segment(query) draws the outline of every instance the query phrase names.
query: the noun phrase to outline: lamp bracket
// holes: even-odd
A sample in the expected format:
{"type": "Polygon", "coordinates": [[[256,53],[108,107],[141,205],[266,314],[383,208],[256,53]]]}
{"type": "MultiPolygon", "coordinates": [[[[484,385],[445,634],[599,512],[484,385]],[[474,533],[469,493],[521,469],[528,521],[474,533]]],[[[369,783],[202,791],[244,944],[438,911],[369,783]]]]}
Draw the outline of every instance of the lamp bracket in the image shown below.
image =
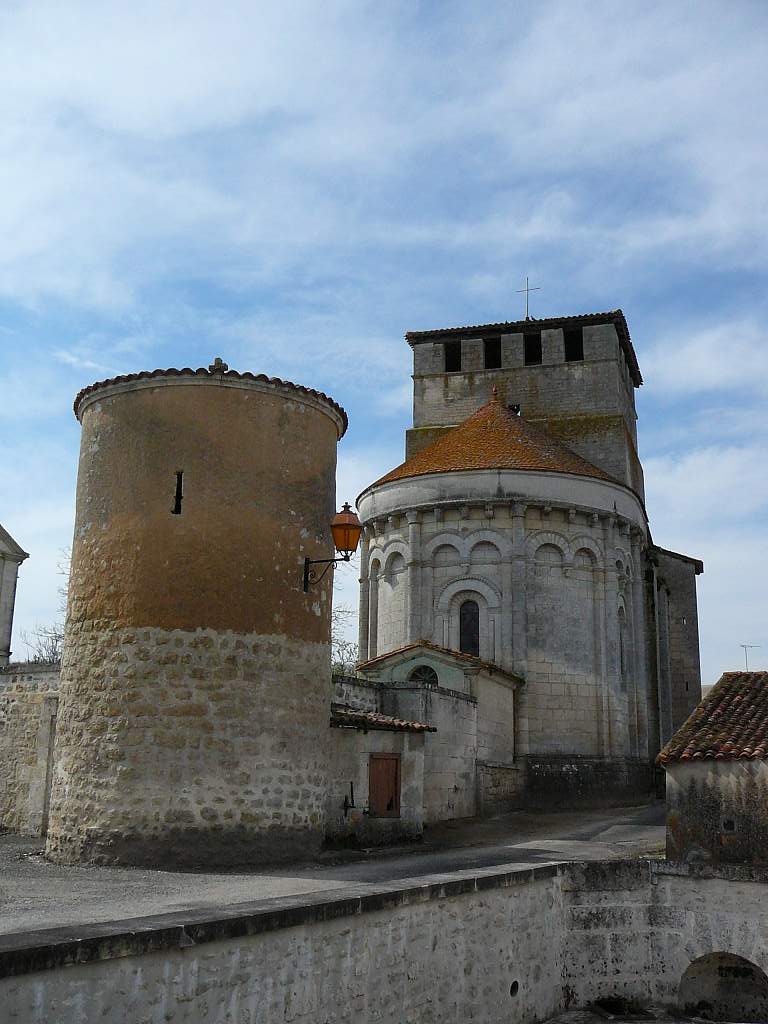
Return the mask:
{"type": "Polygon", "coordinates": [[[321,581],[328,571],[331,566],[339,562],[350,562],[353,551],[336,558],[312,560],[306,557],[304,561],[303,584],[303,592],[308,592],[309,587],[321,581]],[[324,564],[325,568],[319,572],[312,567],[324,564]]]}

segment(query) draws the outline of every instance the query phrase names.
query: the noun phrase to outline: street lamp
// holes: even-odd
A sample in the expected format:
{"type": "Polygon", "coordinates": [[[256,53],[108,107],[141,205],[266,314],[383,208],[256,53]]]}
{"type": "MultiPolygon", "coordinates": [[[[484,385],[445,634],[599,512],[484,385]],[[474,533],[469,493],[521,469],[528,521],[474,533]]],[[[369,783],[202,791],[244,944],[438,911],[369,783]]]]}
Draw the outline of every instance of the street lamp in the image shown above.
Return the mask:
{"type": "Polygon", "coordinates": [[[346,501],[341,511],[337,512],[332,519],[330,525],[335,547],[339,557],[328,559],[321,559],[313,560],[305,557],[303,579],[303,589],[306,593],[310,586],[320,581],[324,576],[331,565],[341,561],[349,562],[357,547],[363,528],[358,517],[346,501]],[[325,565],[325,569],[319,573],[311,566],[325,565]]]}

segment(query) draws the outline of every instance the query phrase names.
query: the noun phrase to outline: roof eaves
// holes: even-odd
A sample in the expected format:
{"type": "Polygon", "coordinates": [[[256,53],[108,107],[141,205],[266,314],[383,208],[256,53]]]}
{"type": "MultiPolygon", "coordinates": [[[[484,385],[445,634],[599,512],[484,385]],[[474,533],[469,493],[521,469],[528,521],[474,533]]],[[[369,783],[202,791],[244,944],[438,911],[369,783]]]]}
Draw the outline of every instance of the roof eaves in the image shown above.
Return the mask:
{"type": "Polygon", "coordinates": [[[195,369],[188,367],[179,368],[172,367],[165,369],[158,369],[122,375],[98,381],[80,390],[74,399],[73,408],[77,418],[80,403],[86,397],[94,392],[114,385],[166,377],[207,377],[213,379],[228,379],[256,381],[291,390],[317,398],[329,404],[341,417],[343,425],[342,437],[348,428],[348,417],[345,409],[332,398],[323,392],[276,377],[269,377],[264,374],[255,374],[249,371],[222,370],[202,367],[195,369]]]}
{"type": "Polygon", "coordinates": [[[632,344],[626,319],[621,308],[610,311],[539,319],[533,318],[515,321],[406,332],[405,338],[409,345],[426,342],[433,338],[443,338],[450,335],[464,337],[488,331],[494,331],[500,333],[524,333],[526,328],[545,329],[558,327],[571,323],[586,325],[612,323],[616,326],[618,336],[627,360],[634,385],[638,387],[644,383],[634,348],[632,344]]]}

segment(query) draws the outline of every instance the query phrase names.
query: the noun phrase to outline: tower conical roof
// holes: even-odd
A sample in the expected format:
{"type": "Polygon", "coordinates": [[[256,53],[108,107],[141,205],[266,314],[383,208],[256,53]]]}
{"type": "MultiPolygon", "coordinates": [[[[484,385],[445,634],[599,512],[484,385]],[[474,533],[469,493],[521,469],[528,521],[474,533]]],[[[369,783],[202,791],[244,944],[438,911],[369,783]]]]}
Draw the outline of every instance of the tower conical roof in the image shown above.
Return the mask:
{"type": "Polygon", "coordinates": [[[370,486],[377,486],[391,481],[430,474],[476,470],[514,470],[564,473],[617,482],[613,477],[581,457],[542,428],[529,422],[495,398],[469,417],[370,486]]]}

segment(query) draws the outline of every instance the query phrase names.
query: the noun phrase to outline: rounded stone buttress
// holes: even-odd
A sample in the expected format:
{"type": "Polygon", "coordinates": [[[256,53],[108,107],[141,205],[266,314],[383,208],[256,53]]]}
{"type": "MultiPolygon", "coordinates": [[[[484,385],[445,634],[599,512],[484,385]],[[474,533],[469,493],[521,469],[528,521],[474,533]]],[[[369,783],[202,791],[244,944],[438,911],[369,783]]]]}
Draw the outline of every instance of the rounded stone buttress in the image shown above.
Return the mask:
{"type": "Polygon", "coordinates": [[[331,574],[305,594],[302,588],[303,558],[329,557],[332,548],[328,523],[334,511],[336,444],[347,426],[344,411],[325,395],[275,379],[231,372],[219,360],[208,370],[158,371],[100,382],[77,395],[75,410],[82,427],[75,528],[47,847],[47,857],[57,861],[167,866],[240,864],[304,856],[322,841],[329,727],[331,574]]]}

